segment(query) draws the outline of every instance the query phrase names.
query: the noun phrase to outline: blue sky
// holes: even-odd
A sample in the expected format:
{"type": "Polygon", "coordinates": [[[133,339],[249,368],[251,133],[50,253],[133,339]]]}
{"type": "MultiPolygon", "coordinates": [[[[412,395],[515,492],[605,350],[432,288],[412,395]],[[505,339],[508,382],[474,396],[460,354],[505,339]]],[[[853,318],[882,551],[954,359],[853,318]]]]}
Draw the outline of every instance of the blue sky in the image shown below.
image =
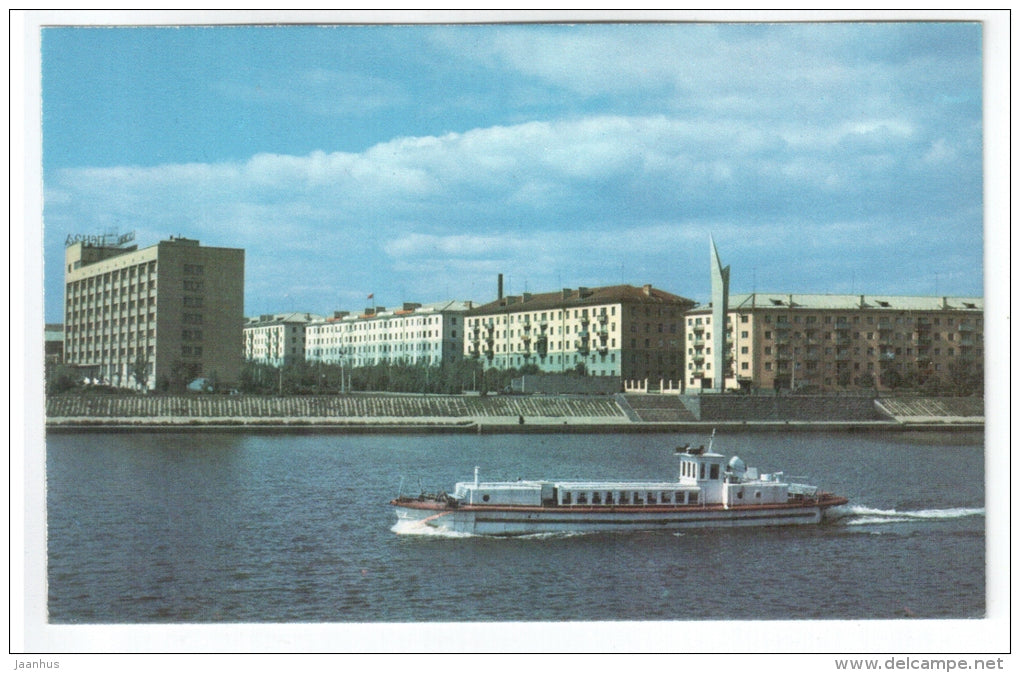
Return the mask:
{"type": "Polygon", "coordinates": [[[510,293],[552,291],[562,287],[647,283],[699,301],[708,301],[709,234],[731,272],[731,292],[849,293],[983,295],[982,30],[980,22],[909,23],[464,25],[111,28],[43,28],[42,43],[45,319],[61,322],[63,242],[68,233],[135,232],[142,247],[176,234],[246,251],[245,314],[363,308],[372,292],[378,305],[458,299],[492,301],[500,272],[510,293]]]}

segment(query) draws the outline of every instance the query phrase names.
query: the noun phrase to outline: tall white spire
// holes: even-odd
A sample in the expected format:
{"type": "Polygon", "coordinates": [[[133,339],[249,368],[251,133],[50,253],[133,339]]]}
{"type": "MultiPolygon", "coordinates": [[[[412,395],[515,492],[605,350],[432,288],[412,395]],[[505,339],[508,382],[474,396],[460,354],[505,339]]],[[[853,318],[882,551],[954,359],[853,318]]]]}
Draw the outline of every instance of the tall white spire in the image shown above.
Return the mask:
{"type": "Polygon", "coordinates": [[[723,392],[725,388],[725,373],[727,348],[726,343],[729,280],[730,266],[722,267],[714,240],[710,234],[711,299],[712,307],[711,341],[712,347],[712,371],[711,375],[712,383],[711,389],[715,392],[723,392]]]}

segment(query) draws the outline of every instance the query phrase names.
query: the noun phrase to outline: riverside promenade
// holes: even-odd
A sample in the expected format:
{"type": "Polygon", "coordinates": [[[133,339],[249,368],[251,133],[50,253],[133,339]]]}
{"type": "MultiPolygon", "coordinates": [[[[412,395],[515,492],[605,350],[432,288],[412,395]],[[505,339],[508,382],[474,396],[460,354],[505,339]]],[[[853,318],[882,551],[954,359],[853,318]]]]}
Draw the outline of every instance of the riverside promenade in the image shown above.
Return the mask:
{"type": "Polygon", "coordinates": [[[734,429],[787,431],[802,430],[860,431],[864,430],[983,429],[985,408],[980,398],[875,398],[864,396],[778,396],[643,394],[622,394],[606,396],[530,395],[435,395],[356,393],[336,395],[285,396],[225,395],[152,395],[84,394],[55,396],[46,400],[47,431],[114,430],[256,429],[355,432],[459,432],[485,434],[503,433],[674,432],[734,429]]]}

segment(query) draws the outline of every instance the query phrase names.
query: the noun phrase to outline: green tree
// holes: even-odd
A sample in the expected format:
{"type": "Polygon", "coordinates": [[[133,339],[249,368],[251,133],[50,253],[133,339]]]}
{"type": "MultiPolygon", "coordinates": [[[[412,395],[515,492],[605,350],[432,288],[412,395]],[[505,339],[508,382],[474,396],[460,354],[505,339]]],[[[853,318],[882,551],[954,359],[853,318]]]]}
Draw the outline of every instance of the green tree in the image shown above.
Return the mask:
{"type": "Polygon", "coordinates": [[[58,364],[47,367],[46,380],[46,391],[48,395],[55,395],[75,389],[80,377],[77,370],[74,366],[63,364],[58,364]]]}
{"type": "Polygon", "coordinates": [[[982,394],[984,386],[984,378],[982,369],[973,361],[959,359],[950,362],[947,367],[948,383],[955,394],[963,396],[982,394]]]}
{"type": "Polygon", "coordinates": [[[150,372],[150,364],[144,353],[139,352],[135,362],[132,364],[130,373],[134,380],[137,388],[144,389],[147,385],[150,372]]]}

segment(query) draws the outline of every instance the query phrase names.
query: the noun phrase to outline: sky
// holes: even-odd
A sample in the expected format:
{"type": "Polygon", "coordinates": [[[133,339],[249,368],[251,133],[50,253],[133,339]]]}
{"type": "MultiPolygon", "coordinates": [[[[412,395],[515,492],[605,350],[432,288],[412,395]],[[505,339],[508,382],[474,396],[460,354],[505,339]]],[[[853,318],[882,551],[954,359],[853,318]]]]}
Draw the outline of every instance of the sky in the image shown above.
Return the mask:
{"type": "Polygon", "coordinates": [[[731,271],[730,292],[983,296],[983,40],[981,22],[651,23],[140,27],[45,27],[41,39],[42,159],[46,322],[62,322],[63,246],[68,234],[134,233],[141,248],[176,235],[246,251],[245,314],[346,310],[450,300],[493,301],[501,273],[507,294],[550,292],[565,287],[647,283],[700,302],[709,301],[709,236],[731,271]]]}

